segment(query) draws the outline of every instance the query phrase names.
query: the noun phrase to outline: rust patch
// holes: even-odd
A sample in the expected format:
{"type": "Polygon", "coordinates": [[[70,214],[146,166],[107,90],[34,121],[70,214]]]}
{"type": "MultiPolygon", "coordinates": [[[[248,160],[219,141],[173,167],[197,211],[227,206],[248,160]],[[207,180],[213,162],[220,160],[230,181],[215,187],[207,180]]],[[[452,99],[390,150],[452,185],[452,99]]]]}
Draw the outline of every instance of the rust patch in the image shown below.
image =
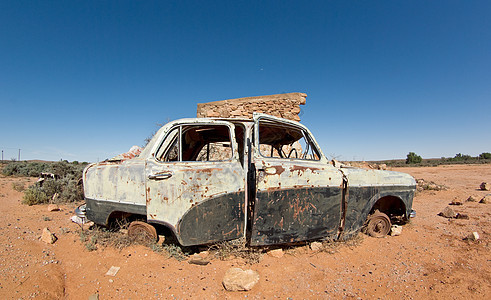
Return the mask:
{"type": "Polygon", "coordinates": [[[286,169],[281,166],[274,166],[274,167],[276,170],[276,175],[278,175],[282,174],[285,170],[286,169]]]}
{"type": "Polygon", "coordinates": [[[292,171],[300,171],[305,172],[303,171],[310,170],[312,172],[317,170],[321,170],[318,168],[308,167],[296,165],[295,165],[289,169],[292,171]]]}

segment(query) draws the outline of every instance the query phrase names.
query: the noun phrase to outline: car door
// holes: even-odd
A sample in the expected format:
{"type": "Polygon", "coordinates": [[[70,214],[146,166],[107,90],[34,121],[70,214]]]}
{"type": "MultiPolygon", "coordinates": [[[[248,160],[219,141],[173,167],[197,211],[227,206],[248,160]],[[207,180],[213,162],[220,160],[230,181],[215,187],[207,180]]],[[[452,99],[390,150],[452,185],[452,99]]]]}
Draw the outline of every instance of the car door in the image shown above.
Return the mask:
{"type": "Polygon", "coordinates": [[[245,228],[245,173],[239,159],[237,143],[234,136],[234,125],[225,121],[191,122],[183,121],[170,125],[161,143],[156,144],[155,153],[146,162],[146,176],[147,218],[148,222],[165,224],[173,230],[180,243],[185,246],[210,243],[218,241],[234,239],[244,236],[245,228]]]}
{"type": "Polygon", "coordinates": [[[283,243],[288,243],[325,237],[337,237],[342,215],[343,178],[339,170],[330,165],[323,155],[308,129],[298,123],[284,120],[261,114],[255,114],[254,137],[255,144],[254,155],[254,161],[256,176],[256,196],[254,201],[250,242],[253,245],[263,245],[283,243]]]}

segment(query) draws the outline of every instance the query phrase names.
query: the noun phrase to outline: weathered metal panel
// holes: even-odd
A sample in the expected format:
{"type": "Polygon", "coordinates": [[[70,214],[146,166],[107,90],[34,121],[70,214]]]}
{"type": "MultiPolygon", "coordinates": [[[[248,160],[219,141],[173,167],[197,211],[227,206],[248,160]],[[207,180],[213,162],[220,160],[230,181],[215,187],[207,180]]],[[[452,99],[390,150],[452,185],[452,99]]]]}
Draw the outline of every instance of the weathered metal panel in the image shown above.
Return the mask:
{"type": "Polygon", "coordinates": [[[374,204],[380,199],[387,196],[392,196],[401,200],[404,204],[406,216],[408,217],[412,206],[412,202],[415,190],[408,186],[397,186],[393,185],[391,186],[359,186],[349,187],[349,196],[347,200],[347,209],[344,229],[344,233],[348,234],[359,231],[364,224],[374,204]]]}
{"type": "Polygon", "coordinates": [[[97,224],[103,225],[107,225],[108,217],[114,212],[125,212],[145,216],[146,214],[146,205],[142,204],[137,205],[123,202],[112,201],[102,200],[97,200],[86,198],[86,214],[88,219],[95,222],[97,224]]]}
{"type": "Polygon", "coordinates": [[[86,198],[97,200],[104,200],[121,202],[139,204],[145,204],[145,174],[144,161],[140,159],[134,159],[116,163],[112,162],[103,162],[91,165],[87,167],[84,173],[84,193],[86,198]]]}
{"type": "Polygon", "coordinates": [[[308,187],[309,188],[286,189],[258,192],[255,204],[253,225],[250,244],[253,245],[264,245],[288,243],[325,237],[333,237],[337,236],[337,231],[340,221],[341,201],[342,187],[318,187],[314,188],[308,187]]]}
{"type": "Polygon", "coordinates": [[[220,196],[244,191],[245,186],[243,170],[238,162],[204,162],[167,163],[163,164],[156,162],[149,161],[147,164],[147,174],[169,173],[173,175],[167,179],[157,180],[148,180],[147,185],[147,218],[150,220],[163,220],[176,227],[180,218],[190,209],[194,206],[208,199],[220,196]]]}
{"type": "Polygon", "coordinates": [[[243,221],[245,218],[245,211],[244,192],[236,192],[214,197],[193,206],[183,215],[178,224],[177,230],[181,244],[185,246],[201,244],[206,244],[218,241],[235,239],[239,237],[243,236],[245,224],[243,221]]]}

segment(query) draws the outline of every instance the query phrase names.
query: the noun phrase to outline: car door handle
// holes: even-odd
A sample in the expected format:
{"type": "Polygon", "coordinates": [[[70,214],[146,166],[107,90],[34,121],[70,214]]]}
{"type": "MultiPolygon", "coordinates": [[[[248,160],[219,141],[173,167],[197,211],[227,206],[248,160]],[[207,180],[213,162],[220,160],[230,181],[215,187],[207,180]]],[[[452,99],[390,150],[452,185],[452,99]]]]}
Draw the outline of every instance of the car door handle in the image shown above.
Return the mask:
{"type": "Polygon", "coordinates": [[[169,172],[165,173],[160,173],[152,174],[148,175],[148,179],[154,180],[158,180],[167,179],[171,177],[172,177],[173,174],[169,172]]]}

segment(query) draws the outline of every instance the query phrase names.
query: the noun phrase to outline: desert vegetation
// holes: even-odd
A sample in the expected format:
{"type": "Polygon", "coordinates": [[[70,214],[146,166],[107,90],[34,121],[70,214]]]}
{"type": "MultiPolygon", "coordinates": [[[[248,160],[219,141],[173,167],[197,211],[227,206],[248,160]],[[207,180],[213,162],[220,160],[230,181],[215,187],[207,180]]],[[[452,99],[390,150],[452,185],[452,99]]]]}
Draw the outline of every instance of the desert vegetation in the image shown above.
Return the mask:
{"type": "Polygon", "coordinates": [[[413,152],[408,152],[406,160],[394,160],[372,161],[369,163],[381,164],[385,164],[390,167],[405,167],[409,165],[418,167],[421,166],[436,166],[440,165],[461,164],[486,164],[491,163],[491,153],[487,152],[483,152],[477,156],[473,156],[465,154],[459,153],[453,157],[449,157],[433,158],[427,159],[423,158],[419,155],[413,152]]]}
{"type": "Polygon", "coordinates": [[[29,205],[48,203],[62,203],[78,201],[83,199],[82,173],[87,163],[80,163],[76,161],[70,163],[66,160],[57,162],[39,162],[17,161],[12,161],[4,165],[1,172],[5,176],[14,176],[41,177],[36,183],[26,188],[19,186],[13,188],[24,193],[22,203],[29,205]]]}

